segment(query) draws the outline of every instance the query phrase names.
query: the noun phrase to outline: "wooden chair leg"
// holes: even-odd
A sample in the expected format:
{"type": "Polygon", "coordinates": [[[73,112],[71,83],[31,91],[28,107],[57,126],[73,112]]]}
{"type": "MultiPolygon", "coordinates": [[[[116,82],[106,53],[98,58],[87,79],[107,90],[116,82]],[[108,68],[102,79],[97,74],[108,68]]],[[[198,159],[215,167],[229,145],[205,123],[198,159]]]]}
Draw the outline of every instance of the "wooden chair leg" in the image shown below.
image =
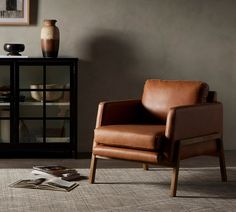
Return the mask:
{"type": "Polygon", "coordinates": [[[144,163],[143,164],[143,169],[147,171],[149,169],[148,164],[144,163]]]}
{"type": "Polygon", "coordinates": [[[224,152],[223,143],[221,139],[219,139],[219,157],[220,169],[222,182],[226,182],[227,180],[227,175],[225,161],[224,152]]]}
{"type": "Polygon", "coordinates": [[[179,162],[177,162],[176,167],[173,168],[172,178],[171,181],[170,196],[175,197],[176,197],[177,189],[178,178],[179,172],[179,162]]]}
{"type": "Polygon", "coordinates": [[[93,184],[95,180],[96,168],[97,163],[97,159],[95,155],[92,155],[90,169],[89,179],[89,183],[93,184]]]}
{"type": "Polygon", "coordinates": [[[179,172],[180,156],[181,142],[180,140],[177,144],[176,142],[176,148],[175,157],[176,163],[174,168],[173,166],[173,171],[171,180],[170,195],[172,197],[176,197],[177,190],[178,178],[179,172]]]}

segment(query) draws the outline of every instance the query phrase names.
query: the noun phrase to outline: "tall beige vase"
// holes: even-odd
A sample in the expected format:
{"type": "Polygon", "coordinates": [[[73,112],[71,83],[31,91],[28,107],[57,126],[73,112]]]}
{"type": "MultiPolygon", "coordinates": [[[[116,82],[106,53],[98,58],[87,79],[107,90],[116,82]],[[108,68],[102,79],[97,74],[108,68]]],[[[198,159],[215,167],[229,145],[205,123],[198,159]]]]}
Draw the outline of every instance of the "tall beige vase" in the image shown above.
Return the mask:
{"type": "Polygon", "coordinates": [[[59,45],[60,35],[58,27],[56,26],[55,25],[57,21],[55,20],[44,20],[42,29],[41,30],[41,45],[43,57],[57,57],[58,55],[59,45]]]}

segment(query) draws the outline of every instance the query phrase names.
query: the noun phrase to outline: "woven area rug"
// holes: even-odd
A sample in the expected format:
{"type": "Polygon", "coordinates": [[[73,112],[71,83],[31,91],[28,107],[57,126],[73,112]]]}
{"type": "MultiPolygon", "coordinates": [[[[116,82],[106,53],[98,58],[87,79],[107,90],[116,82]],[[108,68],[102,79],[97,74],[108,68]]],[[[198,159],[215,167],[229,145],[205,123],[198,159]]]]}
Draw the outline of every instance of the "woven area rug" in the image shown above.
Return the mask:
{"type": "MultiPolygon", "coordinates": [[[[147,171],[132,168],[128,169],[97,169],[96,184],[90,185],[87,179],[79,182],[80,186],[69,192],[50,191],[29,189],[13,188],[7,186],[19,179],[28,178],[31,169],[0,169],[0,212],[7,212],[11,211],[24,212],[49,212],[98,211],[112,211],[116,212],[121,211],[159,211],[163,212],[168,211],[179,211],[183,212],[188,211],[201,212],[210,211],[231,212],[236,211],[236,167],[227,168],[229,182],[225,183],[221,183],[219,168],[184,168],[180,170],[178,190],[177,197],[173,198],[169,197],[169,192],[171,169],[165,168],[157,168],[147,171]]],[[[88,176],[88,169],[77,169],[84,176],[88,176]]]]}

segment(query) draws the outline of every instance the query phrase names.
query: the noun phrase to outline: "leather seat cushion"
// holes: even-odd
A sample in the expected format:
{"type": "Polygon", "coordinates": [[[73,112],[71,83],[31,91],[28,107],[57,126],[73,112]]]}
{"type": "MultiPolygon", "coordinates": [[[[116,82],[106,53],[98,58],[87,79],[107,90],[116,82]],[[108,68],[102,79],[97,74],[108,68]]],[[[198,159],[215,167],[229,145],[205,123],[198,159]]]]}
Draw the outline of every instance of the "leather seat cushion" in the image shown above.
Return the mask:
{"type": "Polygon", "coordinates": [[[165,132],[165,125],[110,125],[106,126],[103,126],[95,129],[95,134],[94,138],[96,143],[105,145],[109,146],[120,147],[124,147],[133,149],[148,150],[157,150],[161,148],[161,137],[164,136],[165,132]]]}

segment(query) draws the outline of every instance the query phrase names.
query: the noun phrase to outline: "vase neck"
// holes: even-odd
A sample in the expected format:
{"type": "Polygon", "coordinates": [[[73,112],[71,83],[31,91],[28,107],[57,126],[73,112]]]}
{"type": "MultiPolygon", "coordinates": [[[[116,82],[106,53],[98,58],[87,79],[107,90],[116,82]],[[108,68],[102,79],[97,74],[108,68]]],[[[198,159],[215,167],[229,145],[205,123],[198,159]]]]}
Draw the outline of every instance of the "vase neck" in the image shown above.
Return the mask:
{"type": "Polygon", "coordinates": [[[55,23],[58,21],[56,20],[44,20],[43,24],[44,22],[44,26],[55,26],[55,23]]]}

